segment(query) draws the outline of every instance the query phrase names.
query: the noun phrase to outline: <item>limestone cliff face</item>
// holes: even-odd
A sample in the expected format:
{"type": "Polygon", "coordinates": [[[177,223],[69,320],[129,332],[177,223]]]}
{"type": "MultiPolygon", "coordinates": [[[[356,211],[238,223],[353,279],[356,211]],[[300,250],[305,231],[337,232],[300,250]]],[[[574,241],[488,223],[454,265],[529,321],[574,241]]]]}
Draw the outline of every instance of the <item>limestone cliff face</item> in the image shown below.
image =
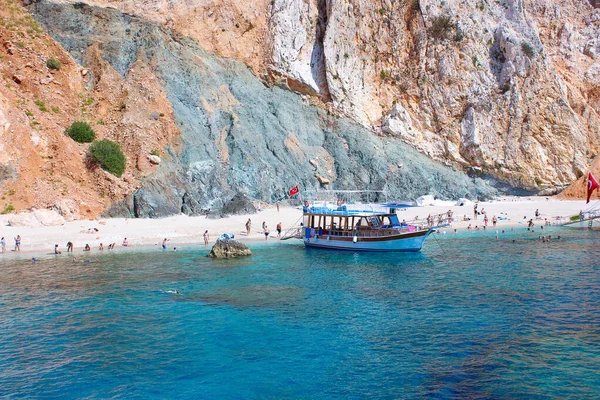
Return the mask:
{"type": "Polygon", "coordinates": [[[161,22],[197,39],[203,47],[243,61],[258,75],[272,81],[283,80],[292,90],[312,95],[328,108],[352,118],[382,135],[398,137],[431,157],[465,169],[470,167],[521,189],[551,192],[564,187],[582,175],[600,148],[598,122],[600,82],[599,46],[600,12],[598,1],[578,0],[551,2],[543,0],[448,0],[443,2],[430,0],[285,0],[241,2],[230,0],[213,0],[178,2],[147,0],[142,8],[132,1],[87,0],[88,3],[107,5],[161,22]]]}
{"type": "MultiPolygon", "coordinates": [[[[219,57],[199,46],[197,42],[159,24],[109,8],[41,1],[28,6],[30,11],[59,43],[81,64],[89,68],[89,83],[101,103],[121,104],[123,90],[115,98],[102,82],[130,82],[135,75],[144,72],[148,82],[156,81],[158,90],[143,92],[143,85],[136,90],[143,98],[127,101],[126,114],[130,103],[143,104],[161,101],[163,94],[171,107],[173,119],[179,132],[177,141],[163,141],[164,161],[150,174],[142,177],[139,189],[112,207],[109,214],[151,217],[180,213],[197,214],[204,208],[218,209],[238,192],[246,193],[250,197],[271,202],[284,197],[291,186],[298,184],[304,194],[321,188],[386,190],[393,199],[413,198],[424,193],[431,193],[448,198],[494,195],[495,191],[484,183],[432,161],[396,138],[380,138],[352,120],[333,115],[310,103],[309,99],[278,85],[269,86],[257,78],[247,66],[236,60],[219,57]]],[[[148,127],[140,125],[124,129],[122,136],[116,138],[124,147],[133,149],[144,145],[148,127]]],[[[116,124],[140,124],[140,117],[132,111],[129,118],[124,117],[116,124]]],[[[160,134],[153,132],[150,136],[161,138],[160,134]]]]}

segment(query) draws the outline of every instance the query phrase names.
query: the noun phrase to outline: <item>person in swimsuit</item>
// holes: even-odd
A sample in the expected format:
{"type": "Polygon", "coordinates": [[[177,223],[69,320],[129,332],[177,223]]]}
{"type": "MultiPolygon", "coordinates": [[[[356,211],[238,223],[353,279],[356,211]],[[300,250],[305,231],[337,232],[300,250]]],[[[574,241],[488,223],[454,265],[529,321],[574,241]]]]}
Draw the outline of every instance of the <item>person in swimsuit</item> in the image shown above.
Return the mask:
{"type": "Polygon", "coordinates": [[[20,252],[21,239],[20,235],[17,235],[16,239],[15,237],[15,251],[20,252]]]}
{"type": "Polygon", "coordinates": [[[277,237],[280,238],[281,236],[282,227],[282,223],[280,221],[276,226],[277,233],[277,237]]]}
{"type": "Polygon", "coordinates": [[[4,253],[6,252],[6,242],[4,237],[2,237],[0,241],[1,248],[1,252],[4,253]]]}
{"type": "Polygon", "coordinates": [[[247,236],[251,235],[250,234],[251,228],[251,219],[249,218],[245,225],[246,231],[247,232],[247,236]]]}
{"type": "Polygon", "coordinates": [[[102,250],[100,251],[104,250],[104,247],[102,243],[100,243],[99,248],[98,250],[102,250]]]}
{"type": "Polygon", "coordinates": [[[61,253],[58,249],[58,244],[55,244],[54,250],[54,254],[61,254],[61,253]]]}
{"type": "Polygon", "coordinates": [[[263,222],[263,231],[265,236],[265,240],[268,240],[269,233],[270,233],[266,224],[266,223],[263,222]]]}
{"type": "Polygon", "coordinates": [[[124,238],[122,245],[122,246],[126,247],[130,246],[129,245],[127,238],[124,238]]]}
{"type": "Polygon", "coordinates": [[[166,246],[168,241],[170,240],[166,238],[165,237],[162,243],[162,247],[163,251],[166,250],[166,246]]]}
{"type": "Polygon", "coordinates": [[[70,240],[67,244],[67,252],[73,252],[73,244],[70,240]]]}
{"type": "Polygon", "coordinates": [[[209,235],[208,230],[205,230],[204,235],[203,233],[204,240],[204,244],[207,245],[209,244],[209,235]]]}
{"type": "Polygon", "coordinates": [[[85,251],[87,252],[91,250],[90,246],[88,245],[90,244],[86,244],[84,250],[85,251]]]}

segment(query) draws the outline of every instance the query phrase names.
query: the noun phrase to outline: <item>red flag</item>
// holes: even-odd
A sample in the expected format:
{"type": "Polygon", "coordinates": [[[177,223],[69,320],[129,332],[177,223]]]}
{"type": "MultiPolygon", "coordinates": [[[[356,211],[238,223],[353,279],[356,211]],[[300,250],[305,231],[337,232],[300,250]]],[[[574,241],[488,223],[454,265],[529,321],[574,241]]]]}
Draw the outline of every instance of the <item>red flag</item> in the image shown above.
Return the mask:
{"type": "Polygon", "coordinates": [[[292,188],[289,192],[289,195],[290,197],[295,195],[298,194],[299,190],[298,185],[296,185],[296,186],[292,188]]]}
{"type": "Polygon", "coordinates": [[[587,196],[587,200],[586,204],[589,203],[592,192],[600,186],[596,179],[594,177],[591,172],[590,172],[588,176],[588,183],[587,196]]]}

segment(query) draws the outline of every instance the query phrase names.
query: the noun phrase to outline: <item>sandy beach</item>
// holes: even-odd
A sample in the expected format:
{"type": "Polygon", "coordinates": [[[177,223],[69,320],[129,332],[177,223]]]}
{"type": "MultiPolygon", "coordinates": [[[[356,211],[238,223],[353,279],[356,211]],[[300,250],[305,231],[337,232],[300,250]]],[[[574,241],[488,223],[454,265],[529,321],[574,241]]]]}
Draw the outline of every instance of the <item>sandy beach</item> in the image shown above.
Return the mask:
{"type": "MultiPolygon", "coordinates": [[[[234,216],[218,219],[180,215],[161,219],[118,219],[80,220],[68,222],[60,226],[29,227],[23,226],[16,227],[6,226],[0,229],[0,235],[5,237],[7,244],[7,251],[4,256],[14,255],[14,238],[18,235],[22,236],[21,253],[34,254],[47,254],[52,252],[55,244],[59,244],[59,248],[64,254],[67,242],[74,242],[74,254],[83,254],[84,245],[89,244],[93,253],[99,253],[99,243],[104,243],[105,250],[110,243],[116,243],[116,248],[123,249],[122,242],[126,237],[131,247],[142,246],[160,246],[163,239],[169,238],[168,248],[203,244],[203,232],[209,230],[211,245],[221,233],[234,233],[236,239],[246,242],[251,241],[266,241],[261,227],[264,220],[271,233],[267,242],[277,241],[276,224],[281,222],[284,231],[298,222],[302,215],[302,209],[281,206],[279,213],[274,206],[267,206],[255,214],[234,216]],[[244,226],[249,217],[252,222],[251,234],[247,237],[244,226]]],[[[529,198],[505,197],[489,202],[478,202],[478,209],[486,211],[489,221],[487,226],[492,227],[492,218],[495,214],[499,219],[497,228],[525,225],[532,217],[538,226],[544,223],[546,218],[554,225],[587,208],[584,200],[562,200],[533,197],[529,198]],[[536,208],[540,214],[539,219],[535,219],[536,208]]],[[[452,210],[455,221],[449,229],[465,230],[470,223],[473,228],[483,226],[483,215],[474,220],[473,203],[463,206],[438,205],[408,208],[399,213],[400,217],[408,222],[452,210]]]]}

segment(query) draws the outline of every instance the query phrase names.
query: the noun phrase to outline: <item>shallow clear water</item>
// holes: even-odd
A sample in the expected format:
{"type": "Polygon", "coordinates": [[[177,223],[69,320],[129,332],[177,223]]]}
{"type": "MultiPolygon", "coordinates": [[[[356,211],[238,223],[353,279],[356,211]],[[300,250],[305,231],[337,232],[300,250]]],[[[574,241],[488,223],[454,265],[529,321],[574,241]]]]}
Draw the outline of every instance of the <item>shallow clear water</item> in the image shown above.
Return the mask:
{"type": "Polygon", "coordinates": [[[44,258],[35,265],[23,260],[0,261],[0,398],[112,397],[143,398],[521,398],[600,398],[600,266],[599,231],[553,230],[563,238],[544,244],[521,228],[495,239],[492,232],[448,234],[430,238],[420,254],[377,254],[307,250],[298,242],[253,246],[255,255],[247,259],[214,261],[204,257],[208,249],[196,246],[177,253],[147,250],[92,257],[92,263],[72,263],[66,256],[44,258]],[[182,295],[165,293],[176,288],[182,295]]]}

